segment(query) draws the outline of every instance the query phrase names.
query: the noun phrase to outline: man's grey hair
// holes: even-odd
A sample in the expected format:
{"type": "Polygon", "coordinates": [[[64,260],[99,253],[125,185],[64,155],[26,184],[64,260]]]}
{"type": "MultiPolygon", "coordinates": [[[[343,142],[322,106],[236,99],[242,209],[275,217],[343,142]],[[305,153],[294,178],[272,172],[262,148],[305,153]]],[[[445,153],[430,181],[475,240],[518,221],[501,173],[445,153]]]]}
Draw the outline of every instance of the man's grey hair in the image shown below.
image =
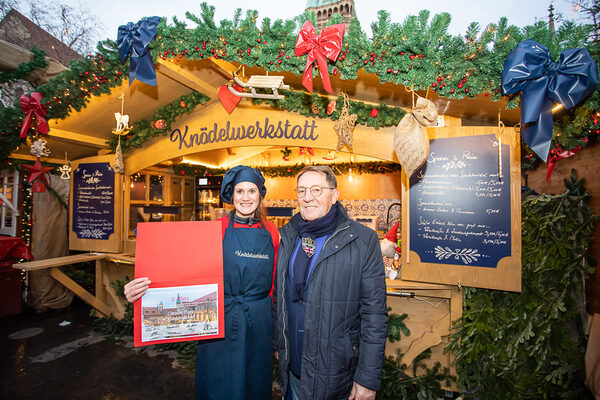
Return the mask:
{"type": "Polygon", "coordinates": [[[309,166],[305,166],[300,172],[297,177],[297,182],[304,173],[309,172],[316,172],[325,175],[327,183],[331,186],[329,187],[337,188],[337,180],[333,171],[329,166],[315,165],[311,165],[309,166]]]}

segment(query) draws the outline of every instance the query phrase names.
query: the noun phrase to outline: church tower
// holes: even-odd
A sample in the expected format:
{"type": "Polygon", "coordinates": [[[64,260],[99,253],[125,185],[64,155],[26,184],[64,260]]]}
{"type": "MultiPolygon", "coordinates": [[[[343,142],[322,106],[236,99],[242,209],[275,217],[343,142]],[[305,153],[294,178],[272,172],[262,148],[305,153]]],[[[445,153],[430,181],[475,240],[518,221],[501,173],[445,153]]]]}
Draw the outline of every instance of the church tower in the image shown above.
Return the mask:
{"type": "Polygon", "coordinates": [[[354,4],[354,0],[308,0],[305,12],[306,11],[313,11],[316,16],[316,29],[321,30],[326,27],[331,18],[335,14],[340,14],[347,29],[349,28],[350,22],[355,15],[354,4]]]}

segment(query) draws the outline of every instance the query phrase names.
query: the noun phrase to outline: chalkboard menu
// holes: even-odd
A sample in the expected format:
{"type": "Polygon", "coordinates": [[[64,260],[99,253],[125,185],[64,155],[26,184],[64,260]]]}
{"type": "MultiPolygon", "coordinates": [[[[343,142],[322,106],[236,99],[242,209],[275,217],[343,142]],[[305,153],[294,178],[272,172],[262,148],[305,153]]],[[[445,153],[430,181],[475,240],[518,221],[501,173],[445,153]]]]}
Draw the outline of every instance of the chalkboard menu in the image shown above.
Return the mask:
{"type": "Polygon", "coordinates": [[[76,233],[77,238],[107,240],[114,231],[115,173],[108,162],[104,163],[81,163],[73,173],[73,207],[72,230],[76,233]]]}
{"type": "Polygon", "coordinates": [[[430,141],[430,153],[426,164],[414,173],[410,180],[410,250],[418,254],[422,263],[437,263],[495,268],[500,259],[511,255],[511,197],[510,146],[502,144],[502,170],[499,174],[498,141],[494,134],[486,135],[434,139],[430,141]]]}

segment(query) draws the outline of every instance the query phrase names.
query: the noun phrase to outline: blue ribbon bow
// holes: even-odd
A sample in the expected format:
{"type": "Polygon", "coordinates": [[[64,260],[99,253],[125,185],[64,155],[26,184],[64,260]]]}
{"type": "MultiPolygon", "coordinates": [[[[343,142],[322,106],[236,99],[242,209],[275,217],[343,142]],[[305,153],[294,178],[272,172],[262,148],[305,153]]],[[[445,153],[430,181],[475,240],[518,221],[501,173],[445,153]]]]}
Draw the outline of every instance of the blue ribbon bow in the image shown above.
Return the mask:
{"type": "Polygon", "coordinates": [[[136,79],[153,86],[157,86],[156,74],[153,62],[148,49],[150,43],[157,36],[157,27],[160,21],[160,17],[151,17],[143,18],[136,24],[130,22],[126,25],[119,25],[117,41],[119,54],[121,62],[125,62],[128,55],[131,53],[129,77],[129,86],[136,79]]]}
{"type": "Polygon", "coordinates": [[[511,94],[522,90],[521,107],[522,137],[532,150],[542,159],[546,161],[551,145],[553,125],[552,111],[552,102],[558,102],[568,109],[579,103],[594,91],[598,83],[598,72],[596,63],[585,48],[581,48],[564,50],[560,56],[559,63],[552,61],[549,49],[533,40],[529,39],[519,43],[506,59],[502,73],[502,87],[504,94],[511,94]]]}

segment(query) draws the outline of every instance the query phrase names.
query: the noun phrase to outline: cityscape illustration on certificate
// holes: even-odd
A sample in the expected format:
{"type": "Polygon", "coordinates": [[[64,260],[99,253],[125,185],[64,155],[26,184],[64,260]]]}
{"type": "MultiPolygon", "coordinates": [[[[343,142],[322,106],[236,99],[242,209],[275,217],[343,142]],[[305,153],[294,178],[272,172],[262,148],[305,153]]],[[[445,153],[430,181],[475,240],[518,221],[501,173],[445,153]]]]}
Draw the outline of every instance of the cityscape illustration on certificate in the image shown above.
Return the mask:
{"type": "Polygon", "coordinates": [[[149,342],[160,340],[199,337],[218,334],[218,284],[213,284],[157,288],[148,289],[142,299],[142,329],[141,342],[149,342]]]}

